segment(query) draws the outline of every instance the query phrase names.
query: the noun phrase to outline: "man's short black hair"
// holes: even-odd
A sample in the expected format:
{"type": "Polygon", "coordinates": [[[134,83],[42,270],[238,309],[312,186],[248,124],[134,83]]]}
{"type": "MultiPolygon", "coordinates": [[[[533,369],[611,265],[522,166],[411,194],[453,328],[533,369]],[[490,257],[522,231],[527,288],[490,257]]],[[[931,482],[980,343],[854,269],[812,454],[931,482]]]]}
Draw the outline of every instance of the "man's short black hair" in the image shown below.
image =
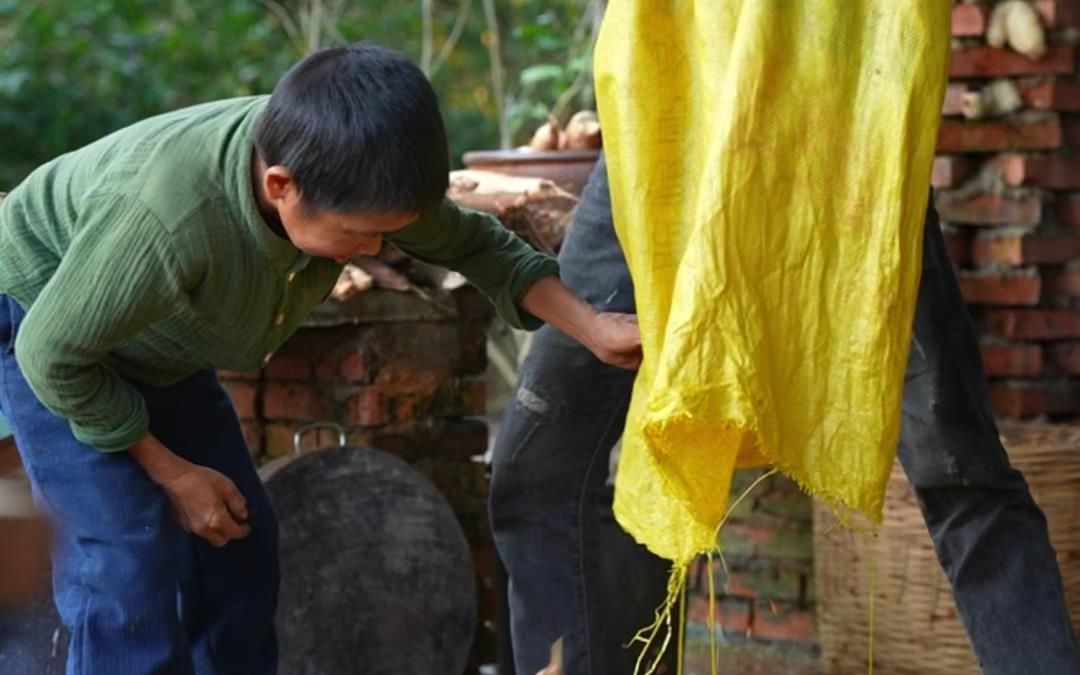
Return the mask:
{"type": "Polygon", "coordinates": [[[308,209],[351,213],[414,213],[433,207],[441,201],[448,187],[449,155],[447,139],[436,93],[420,69],[399,53],[367,42],[315,51],[291,68],[277,84],[255,131],[255,148],[267,166],[282,165],[290,171],[308,209]]]}

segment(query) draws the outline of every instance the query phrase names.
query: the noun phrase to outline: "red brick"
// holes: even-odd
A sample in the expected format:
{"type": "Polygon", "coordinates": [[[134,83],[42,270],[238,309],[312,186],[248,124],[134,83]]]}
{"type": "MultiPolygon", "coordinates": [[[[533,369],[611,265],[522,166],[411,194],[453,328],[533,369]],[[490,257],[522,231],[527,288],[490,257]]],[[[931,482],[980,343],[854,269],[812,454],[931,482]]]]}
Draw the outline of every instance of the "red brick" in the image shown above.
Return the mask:
{"type": "Polygon", "coordinates": [[[264,389],[263,408],[265,418],[270,420],[321,421],[333,419],[335,411],[332,399],[324,385],[305,385],[268,383],[264,389]]]}
{"type": "Polygon", "coordinates": [[[391,366],[400,371],[410,371],[424,373],[449,373],[453,366],[454,356],[460,353],[461,330],[459,322],[438,322],[414,321],[379,325],[378,331],[372,331],[364,343],[365,357],[369,362],[368,368],[381,370],[391,366]]]}
{"type": "Polygon", "coordinates": [[[1075,147],[1080,145],[1080,116],[1074,115],[1066,115],[1062,124],[1065,144],[1070,147],[1075,147]]]}
{"type": "Polygon", "coordinates": [[[1080,375],[1080,343],[1066,343],[1062,344],[1049,345],[1048,349],[1047,358],[1052,367],[1058,372],[1073,375],[1080,375]]]}
{"type": "Polygon", "coordinates": [[[1025,235],[1017,234],[992,237],[979,237],[975,239],[972,250],[973,260],[977,263],[998,263],[1010,265],[1051,264],[1064,264],[1080,257],[1080,235],[1025,235]]]}
{"type": "Polygon", "coordinates": [[[293,435],[294,429],[293,425],[284,423],[268,423],[265,428],[265,454],[270,458],[274,458],[286,456],[292,454],[293,450],[293,435]]]}
{"type": "Polygon", "coordinates": [[[256,407],[257,395],[258,394],[257,387],[254,383],[237,381],[227,381],[223,383],[231,398],[238,417],[244,418],[253,418],[257,417],[256,407]]]}
{"type": "Polygon", "coordinates": [[[380,388],[373,386],[367,386],[348,400],[346,411],[346,423],[350,425],[358,425],[364,427],[376,427],[388,424],[391,419],[390,415],[389,402],[380,388]]]}
{"type": "Polygon", "coordinates": [[[1066,80],[1056,79],[1051,81],[1033,82],[1026,82],[1021,84],[1021,89],[1026,106],[1038,110],[1044,110],[1074,112],[1080,111],[1080,83],[1066,80]]]}
{"type": "Polygon", "coordinates": [[[1058,219],[1062,224],[1072,226],[1080,226],[1080,195],[1061,195],[1057,200],[1057,211],[1058,219]]]}
{"type": "Polygon", "coordinates": [[[1021,340],[1060,340],[1072,338],[1080,338],[1080,310],[1056,309],[1010,309],[989,311],[983,317],[983,328],[989,334],[1010,341],[1021,340]]]}
{"type": "Polygon", "coordinates": [[[688,573],[688,592],[704,594],[708,593],[708,575],[710,571],[710,561],[704,556],[698,556],[691,564],[688,573]]]}
{"type": "Polygon", "coordinates": [[[991,194],[977,194],[973,196],[960,195],[948,192],[938,192],[936,200],[937,209],[942,219],[950,223],[974,225],[1037,225],[1042,219],[1042,201],[1034,195],[1022,195],[1013,197],[991,194]]]}
{"type": "Polygon", "coordinates": [[[746,583],[747,579],[744,579],[742,575],[737,574],[733,574],[725,576],[719,569],[717,572],[714,589],[718,593],[722,593],[728,596],[749,599],[755,599],[758,595],[758,589],[751,584],[746,583]]]}
{"type": "Polygon", "coordinates": [[[387,369],[380,372],[374,384],[363,387],[346,405],[349,424],[367,427],[410,422],[429,416],[459,416],[465,414],[461,393],[453,387],[445,375],[387,369]]]}
{"type": "Polygon", "coordinates": [[[959,186],[975,174],[979,167],[978,163],[970,158],[941,156],[934,159],[931,180],[933,187],[941,189],[959,186]]]}
{"type": "Polygon", "coordinates": [[[1039,416],[1072,414],[1080,411],[1080,398],[1075,390],[1068,385],[1051,382],[997,382],[990,385],[990,401],[996,413],[1005,417],[1028,418],[1039,416]]]}
{"type": "Polygon", "coordinates": [[[1080,270],[1064,270],[1064,271],[1053,273],[1043,273],[1043,287],[1044,295],[1048,297],[1059,296],[1074,298],[1080,298],[1080,270]]]}
{"type": "Polygon", "coordinates": [[[1032,4],[1041,16],[1046,26],[1051,28],[1074,27],[1080,23],[1080,9],[1074,0],[1033,0],[1032,4]]]}
{"type": "Polygon", "coordinates": [[[816,631],[814,614],[810,611],[789,608],[789,606],[775,603],[756,605],[750,634],[754,638],[760,640],[811,644],[816,640],[816,631]]]}
{"type": "Polygon", "coordinates": [[[974,37],[981,36],[986,32],[989,14],[989,9],[981,5],[955,5],[952,10],[951,30],[954,37],[974,37]]]}
{"type": "Polygon", "coordinates": [[[399,368],[396,364],[382,369],[378,374],[375,381],[379,388],[389,393],[409,393],[426,396],[434,396],[438,390],[448,382],[447,376],[441,373],[413,370],[409,368],[399,368]]]}
{"type": "Polygon", "coordinates": [[[942,110],[942,114],[948,116],[958,116],[963,114],[963,107],[965,95],[970,91],[967,85],[957,82],[948,84],[946,91],[942,110]]]}
{"type": "MultiPolygon", "coordinates": [[[[1025,106],[1037,110],[1060,110],[1055,104],[1056,97],[1060,96],[1057,86],[1058,80],[1019,81],[1019,85],[1025,106]]],[[[946,98],[948,102],[948,93],[946,98]]]]}
{"type": "Polygon", "coordinates": [[[485,415],[487,408],[487,388],[486,381],[481,378],[470,378],[461,382],[459,389],[464,415],[485,415]]]}
{"type": "Polygon", "coordinates": [[[1027,272],[1002,274],[991,272],[980,271],[978,272],[961,272],[959,279],[960,288],[966,301],[971,304],[1010,306],[1032,306],[1038,304],[1041,290],[1040,279],[1037,274],[1027,272]]]}
{"type": "Polygon", "coordinates": [[[1021,418],[1046,414],[1050,405],[1049,395],[1044,391],[1035,389],[1014,387],[1007,384],[991,384],[989,394],[992,407],[995,413],[1004,417],[1021,418]]]}
{"type": "Polygon", "coordinates": [[[1060,147],[1063,139],[1063,128],[1060,120],[1055,114],[1047,117],[1035,118],[1023,118],[976,122],[969,122],[950,120],[943,120],[940,126],[937,146],[940,153],[950,153],[991,152],[1013,150],[1048,150],[1060,147]]]}
{"type": "Polygon", "coordinates": [[[417,403],[417,409],[420,414],[433,416],[439,418],[458,418],[485,414],[486,388],[483,381],[479,381],[480,390],[473,381],[460,381],[444,386],[431,397],[422,397],[417,403]],[[476,411],[476,405],[480,405],[480,412],[476,411]]]}
{"type": "Polygon", "coordinates": [[[340,358],[335,354],[324,353],[313,360],[312,369],[315,380],[322,383],[333,383],[338,379],[339,373],[340,358]]]}
{"type": "Polygon", "coordinates": [[[473,320],[460,327],[460,347],[454,367],[454,372],[461,375],[480,374],[484,373],[487,367],[487,341],[489,320],[473,320]]]}
{"type": "Polygon", "coordinates": [[[403,392],[392,396],[390,407],[392,421],[398,423],[412,422],[432,414],[433,398],[422,394],[403,392]]]}
{"type": "Polygon", "coordinates": [[[995,161],[1002,169],[1006,183],[1013,186],[1032,185],[1049,189],[1065,189],[1080,188],[1080,157],[1021,155],[1002,156],[995,161]]]}
{"type": "Polygon", "coordinates": [[[971,246],[971,257],[974,262],[983,264],[992,263],[999,263],[1017,266],[1024,262],[1024,236],[1018,234],[1007,236],[976,237],[971,246]]]}
{"type": "MultiPolygon", "coordinates": [[[[752,606],[749,602],[736,599],[724,598],[715,600],[712,605],[714,626],[725,633],[744,637],[750,630],[753,615],[752,606]]],[[[709,624],[710,604],[708,596],[696,595],[689,598],[687,610],[687,621],[707,628],[709,624]]]]}
{"type": "Polygon", "coordinates": [[[1041,346],[1028,344],[1012,345],[982,345],[981,351],[984,368],[988,377],[1031,376],[1038,376],[1043,370],[1043,354],[1041,346]]]}
{"type": "Polygon", "coordinates": [[[271,380],[284,381],[307,381],[312,378],[313,372],[311,361],[307,357],[293,354],[279,354],[274,355],[266,365],[264,369],[267,378],[271,380]]]}
{"type": "Polygon", "coordinates": [[[948,256],[954,264],[961,265],[970,262],[972,249],[972,237],[952,232],[946,232],[944,235],[945,245],[948,256]]]}
{"type": "Polygon", "coordinates": [[[985,46],[979,46],[953,51],[950,65],[950,78],[986,78],[1028,75],[1057,75],[1072,74],[1075,63],[1075,49],[1071,46],[1051,46],[1042,58],[1034,60],[1010,49],[985,46]]]}
{"type": "Polygon", "coordinates": [[[263,449],[262,445],[263,435],[263,425],[255,420],[246,419],[241,421],[241,428],[247,445],[252,455],[255,456],[262,454],[263,449]]]}
{"type": "Polygon", "coordinates": [[[367,361],[362,353],[358,351],[353,351],[345,355],[340,362],[338,368],[338,372],[343,379],[348,382],[361,382],[368,381],[371,376],[367,361]]]}
{"type": "Polygon", "coordinates": [[[351,447],[368,448],[382,448],[373,442],[372,437],[376,430],[361,428],[346,428],[346,444],[351,447]]]}
{"type": "Polygon", "coordinates": [[[777,533],[776,528],[753,524],[734,522],[729,522],[721,529],[722,548],[725,555],[733,555],[756,556],[777,533]]]}

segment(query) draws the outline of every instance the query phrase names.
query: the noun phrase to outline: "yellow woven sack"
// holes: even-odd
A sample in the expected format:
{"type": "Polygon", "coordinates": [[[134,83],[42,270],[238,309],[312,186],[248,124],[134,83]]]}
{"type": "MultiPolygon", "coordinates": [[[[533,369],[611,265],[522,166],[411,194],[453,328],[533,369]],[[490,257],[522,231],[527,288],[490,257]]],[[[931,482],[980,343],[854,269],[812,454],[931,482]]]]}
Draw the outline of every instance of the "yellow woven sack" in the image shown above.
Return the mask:
{"type": "Polygon", "coordinates": [[[617,478],[615,511],[622,526],[654,552],[681,564],[716,546],[716,533],[725,515],[732,472],[737,466],[772,465],[835,508],[880,522],[883,494],[898,441],[902,390],[921,263],[921,235],[947,68],[950,4],[941,0],[613,0],[607,11],[595,57],[600,115],[604,126],[616,228],[634,280],[645,358],[635,386],[617,478]]]}

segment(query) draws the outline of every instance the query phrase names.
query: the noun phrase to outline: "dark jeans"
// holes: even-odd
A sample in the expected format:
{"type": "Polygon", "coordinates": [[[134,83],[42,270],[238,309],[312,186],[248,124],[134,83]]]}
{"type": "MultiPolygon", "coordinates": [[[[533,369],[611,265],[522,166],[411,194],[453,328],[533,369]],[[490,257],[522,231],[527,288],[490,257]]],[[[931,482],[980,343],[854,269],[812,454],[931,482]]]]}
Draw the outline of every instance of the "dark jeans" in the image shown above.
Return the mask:
{"type": "MultiPolygon", "coordinates": [[[[633,542],[614,521],[608,467],[611,450],[621,437],[634,375],[601,364],[585,348],[546,326],[536,337],[494,450],[491,513],[498,551],[508,571],[511,624],[517,675],[532,675],[547,662],[550,643],[565,635],[566,675],[627,675],[632,673],[638,647],[625,648],[633,633],[653,621],[653,612],[666,595],[667,564],[633,542]]],[[[1033,502],[1022,475],[1010,466],[993,418],[975,333],[946,253],[936,213],[928,209],[924,240],[924,262],[904,397],[900,460],[916,493],[942,565],[954,589],[957,605],[985,674],[992,675],[1080,675],[1080,655],[1064,601],[1062,584],[1043,514],[1033,502]]],[[[561,254],[563,279],[575,291],[602,310],[628,312],[635,310],[629,273],[613,229],[606,171],[602,159],[588,183],[561,254]]]]}
{"type": "Polygon", "coordinates": [[[37,501],[58,527],[58,543],[53,555],[54,601],[71,634],[67,665],[67,675],[272,675],[277,670],[277,645],[273,623],[278,591],[277,520],[251,459],[230,399],[212,371],[202,372],[169,387],[140,387],[150,413],[152,433],[170,449],[192,462],[215,469],[231,479],[247,500],[251,535],[220,548],[182,530],[172,515],[165,495],[126,452],[104,454],[75,440],[66,421],[46,410],[31,391],[14,358],[13,347],[24,310],[13,300],[0,294],[0,408],[10,422],[37,501]]]}

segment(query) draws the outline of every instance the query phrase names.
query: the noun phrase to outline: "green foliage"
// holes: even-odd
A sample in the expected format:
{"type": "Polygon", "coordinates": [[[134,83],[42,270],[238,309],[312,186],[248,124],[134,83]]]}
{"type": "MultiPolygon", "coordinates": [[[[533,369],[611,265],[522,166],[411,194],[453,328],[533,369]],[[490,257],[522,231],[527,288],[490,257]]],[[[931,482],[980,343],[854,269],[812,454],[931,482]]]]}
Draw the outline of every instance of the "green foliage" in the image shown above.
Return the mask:
{"type": "MultiPolygon", "coordinates": [[[[418,61],[422,51],[423,24],[420,0],[155,0],[0,0],[0,177],[0,186],[12,186],[36,165],[143,117],[203,101],[270,91],[279,76],[305,52],[313,39],[319,44],[366,39],[397,48],[418,61]],[[313,38],[310,9],[318,3],[323,20],[313,38]]],[[[506,72],[505,107],[516,142],[523,142],[561,96],[577,83],[572,108],[591,104],[588,83],[590,28],[584,17],[589,0],[498,0],[496,4],[506,72]]],[[[473,2],[458,43],[432,78],[441,97],[456,160],[464,150],[495,147],[499,137],[490,72],[490,33],[478,0],[473,2]]],[[[461,12],[460,0],[432,0],[432,43],[438,53],[461,12]]]]}
{"type": "MultiPolygon", "coordinates": [[[[516,24],[509,42],[514,45],[528,45],[528,48],[509,50],[508,60],[512,69],[519,73],[517,89],[511,91],[508,103],[508,110],[512,129],[517,140],[525,140],[529,132],[544,122],[547,116],[566,94],[576,94],[563,104],[574,109],[594,107],[591,83],[587,78],[591,75],[591,28],[589,10],[594,3],[564,3],[561,8],[550,2],[547,9],[530,21],[522,21],[516,24]]],[[[566,109],[554,111],[565,118],[566,109]]]]}

